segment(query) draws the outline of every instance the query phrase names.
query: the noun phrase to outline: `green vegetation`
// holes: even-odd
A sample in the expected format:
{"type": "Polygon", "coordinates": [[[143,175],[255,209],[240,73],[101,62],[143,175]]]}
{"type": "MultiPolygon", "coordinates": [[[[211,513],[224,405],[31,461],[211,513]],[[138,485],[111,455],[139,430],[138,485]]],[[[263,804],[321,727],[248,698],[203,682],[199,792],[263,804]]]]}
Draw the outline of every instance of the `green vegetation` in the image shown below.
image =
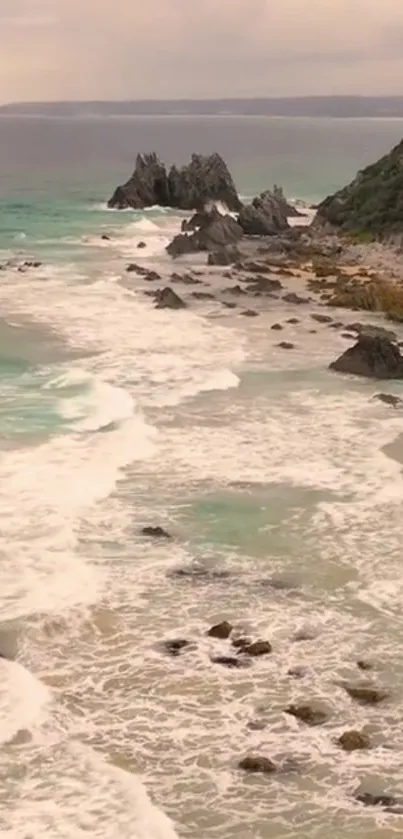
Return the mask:
{"type": "Polygon", "coordinates": [[[318,222],[329,223],[341,231],[348,232],[356,241],[367,242],[376,239],[382,240],[403,233],[403,140],[391,152],[359,173],[351,184],[325,199],[319,206],[317,216],[318,222]]]}

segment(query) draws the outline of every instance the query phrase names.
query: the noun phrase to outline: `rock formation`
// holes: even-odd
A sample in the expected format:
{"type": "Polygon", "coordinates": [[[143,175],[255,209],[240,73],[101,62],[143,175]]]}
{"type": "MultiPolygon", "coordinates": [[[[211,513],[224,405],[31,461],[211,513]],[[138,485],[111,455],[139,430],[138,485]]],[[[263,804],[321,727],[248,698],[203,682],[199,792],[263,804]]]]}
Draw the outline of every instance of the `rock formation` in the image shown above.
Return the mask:
{"type": "Polygon", "coordinates": [[[239,214],[239,223],[246,235],[269,236],[277,234],[289,229],[288,218],[288,205],[283,195],[282,191],[276,187],[274,192],[268,191],[262,192],[260,196],[254,198],[251,204],[243,207],[239,214]]]}
{"type": "Polygon", "coordinates": [[[215,208],[198,215],[199,226],[194,229],[193,233],[179,233],[166,248],[167,252],[174,258],[179,256],[202,251],[208,251],[215,252],[237,244],[243,235],[242,229],[232,216],[228,214],[224,215],[215,208]]]}
{"type": "Polygon", "coordinates": [[[397,345],[393,343],[389,338],[371,333],[364,330],[360,333],[356,344],[348,349],[334,362],[330,363],[330,369],[337,372],[381,379],[398,379],[403,378],[403,358],[397,345]]]}
{"type": "Polygon", "coordinates": [[[242,206],[230,173],[223,159],[217,153],[207,156],[193,154],[189,164],[180,168],[173,166],[168,174],[165,165],[158,159],[156,153],[137,156],[135,169],[131,177],[125,184],[118,186],[108,203],[109,208],[120,209],[141,209],[155,205],[166,206],[184,210],[203,209],[209,201],[220,201],[231,211],[238,211],[242,206]]]}
{"type": "Polygon", "coordinates": [[[354,180],[347,186],[326,198],[318,207],[315,225],[329,224],[334,228],[375,238],[385,239],[403,234],[403,140],[392,151],[374,163],[358,173],[354,180]]]}

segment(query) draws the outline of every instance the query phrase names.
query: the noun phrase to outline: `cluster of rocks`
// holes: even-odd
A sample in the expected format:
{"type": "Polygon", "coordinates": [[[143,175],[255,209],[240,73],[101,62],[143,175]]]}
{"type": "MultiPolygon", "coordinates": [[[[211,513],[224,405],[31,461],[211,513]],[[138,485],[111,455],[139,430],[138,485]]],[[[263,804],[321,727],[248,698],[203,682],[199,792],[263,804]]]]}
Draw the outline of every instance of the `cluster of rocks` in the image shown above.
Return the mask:
{"type": "Polygon", "coordinates": [[[42,266],[42,264],[40,261],[32,260],[27,260],[20,263],[16,262],[14,259],[10,259],[0,265],[0,270],[16,269],[18,272],[23,273],[27,272],[30,269],[36,269],[42,266]]]}

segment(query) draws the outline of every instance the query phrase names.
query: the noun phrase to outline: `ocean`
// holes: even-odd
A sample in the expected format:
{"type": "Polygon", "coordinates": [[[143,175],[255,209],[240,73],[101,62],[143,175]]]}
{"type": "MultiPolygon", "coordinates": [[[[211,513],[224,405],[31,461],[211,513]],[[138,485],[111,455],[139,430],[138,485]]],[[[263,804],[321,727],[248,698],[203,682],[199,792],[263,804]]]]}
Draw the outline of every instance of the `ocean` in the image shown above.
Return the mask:
{"type": "MultiPolygon", "coordinates": [[[[401,536],[403,501],[401,413],[373,399],[377,383],[332,375],[326,367],[346,346],[340,333],[314,321],[315,304],[299,307],[274,298],[250,319],[214,300],[195,300],[187,287],[175,286],[192,304],[184,311],[155,310],[146,281],[124,271],[129,260],[158,271],[167,282],[174,268],[164,249],[182,219],[158,207],[138,213],[107,211],[106,200],[130,174],[138,151],[156,150],[166,162],[185,162],[193,151],[222,153],[245,198],[278,182],[289,196],[314,203],[353,177],[356,171],[401,140],[403,121],[218,117],[74,119],[3,117],[0,123],[0,491],[2,497],[0,529],[0,672],[0,830],[2,839],[302,839],[385,839],[402,833],[403,816],[355,802],[357,789],[403,795],[403,736],[400,717],[403,682],[401,536]],[[250,637],[271,641],[273,652],[245,668],[228,669],[210,659],[231,654],[231,642],[207,636],[209,626],[225,619],[250,637]],[[391,693],[387,702],[375,707],[356,704],[342,685],[370,681],[391,693]],[[283,712],[287,705],[317,701],[329,716],[324,725],[311,728],[283,712]],[[280,769],[274,776],[244,775],[236,764],[250,753],[269,757],[280,769]],[[365,730],[374,748],[346,754],[335,741],[348,729],[365,730]],[[156,541],[141,534],[144,526],[163,526],[174,538],[156,541]],[[162,642],[179,637],[190,642],[179,656],[168,655],[162,642]],[[279,349],[273,322],[283,323],[282,336],[296,344],[292,353],[279,349]],[[374,669],[362,674],[356,664],[367,660],[374,669]]],[[[357,320],[343,310],[339,320],[357,320]]],[[[402,392],[396,381],[387,391],[402,392]]]]}

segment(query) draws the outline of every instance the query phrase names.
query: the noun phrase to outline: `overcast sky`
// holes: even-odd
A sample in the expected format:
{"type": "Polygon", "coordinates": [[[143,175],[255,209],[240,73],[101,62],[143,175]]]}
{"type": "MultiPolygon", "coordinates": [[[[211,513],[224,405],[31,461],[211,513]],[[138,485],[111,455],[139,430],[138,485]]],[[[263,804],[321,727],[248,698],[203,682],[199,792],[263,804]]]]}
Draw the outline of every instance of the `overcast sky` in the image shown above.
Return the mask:
{"type": "Polygon", "coordinates": [[[59,99],[155,98],[286,95],[352,93],[371,94],[403,94],[403,0],[0,0],[0,102],[59,99]]]}

